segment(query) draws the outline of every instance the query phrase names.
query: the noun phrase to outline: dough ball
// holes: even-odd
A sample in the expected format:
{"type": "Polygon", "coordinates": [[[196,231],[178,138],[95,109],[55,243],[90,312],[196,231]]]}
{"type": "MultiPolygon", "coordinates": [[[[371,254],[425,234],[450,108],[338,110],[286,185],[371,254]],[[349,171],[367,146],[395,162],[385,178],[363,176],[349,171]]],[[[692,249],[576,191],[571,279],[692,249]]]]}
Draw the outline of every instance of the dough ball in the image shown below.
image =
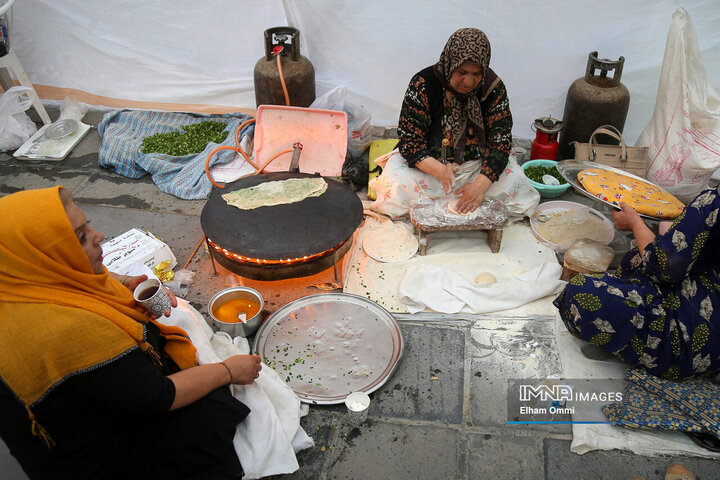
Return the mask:
{"type": "Polygon", "coordinates": [[[496,278],[492,273],[488,272],[482,272],[477,275],[475,279],[475,283],[496,283],[497,279],[496,278]]]}

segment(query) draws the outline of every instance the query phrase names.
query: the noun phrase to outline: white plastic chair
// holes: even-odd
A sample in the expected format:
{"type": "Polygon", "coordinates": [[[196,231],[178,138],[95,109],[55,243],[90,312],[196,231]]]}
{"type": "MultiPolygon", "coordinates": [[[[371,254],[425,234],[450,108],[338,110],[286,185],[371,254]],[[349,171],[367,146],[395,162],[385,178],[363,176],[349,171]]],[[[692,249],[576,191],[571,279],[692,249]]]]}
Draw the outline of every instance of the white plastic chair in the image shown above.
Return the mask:
{"type": "Polygon", "coordinates": [[[50,124],[51,121],[46,111],[29,78],[12,49],[12,6],[16,0],[6,0],[5,4],[0,7],[0,18],[5,18],[6,29],[5,46],[8,52],[0,58],[0,68],[11,70],[21,85],[28,87],[33,90],[29,92],[33,105],[44,124],[50,124]]]}

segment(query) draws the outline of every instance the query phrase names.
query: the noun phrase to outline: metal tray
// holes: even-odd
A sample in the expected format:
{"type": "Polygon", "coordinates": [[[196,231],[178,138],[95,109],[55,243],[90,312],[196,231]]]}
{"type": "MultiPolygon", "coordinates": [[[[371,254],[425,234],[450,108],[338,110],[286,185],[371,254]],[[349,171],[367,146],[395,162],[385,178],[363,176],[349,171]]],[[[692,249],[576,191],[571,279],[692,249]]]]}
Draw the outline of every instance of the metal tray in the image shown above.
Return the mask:
{"type": "MultiPolygon", "coordinates": [[[[577,179],[577,174],[586,169],[597,169],[609,171],[629,177],[647,183],[656,187],[665,192],[665,190],[646,179],[635,175],[620,169],[600,164],[596,162],[573,160],[562,160],[557,163],[556,167],[558,171],[573,187],[577,192],[596,201],[610,206],[616,209],[621,210],[620,206],[604,200],[588,192],[577,179]]],[[[667,219],[638,213],[641,216],[649,219],[662,221],[667,219]]]]}
{"type": "Polygon", "coordinates": [[[327,293],[303,297],[284,306],[268,318],[256,333],[253,350],[286,381],[302,402],[314,404],[338,404],[343,402],[348,394],[355,391],[370,393],[380,388],[394,372],[403,353],[404,342],[399,327],[390,313],[374,302],[356,295],[340,293],[327,293]]]}

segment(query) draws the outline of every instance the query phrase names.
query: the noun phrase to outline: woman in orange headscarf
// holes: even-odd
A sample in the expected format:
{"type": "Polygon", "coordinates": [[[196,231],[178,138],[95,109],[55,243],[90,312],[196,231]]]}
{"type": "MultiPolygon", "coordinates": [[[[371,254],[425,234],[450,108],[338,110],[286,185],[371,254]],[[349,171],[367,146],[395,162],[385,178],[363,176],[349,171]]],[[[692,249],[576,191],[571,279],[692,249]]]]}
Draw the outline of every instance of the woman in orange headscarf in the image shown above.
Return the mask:
{"type": "Polygon", "coordinates": [[[56,187],[19,192],[0,199],[0,318],[0,435],[30,478],[239,478],[242,470],[232,445],[236,425],[246,417],[250,409],[232,397],[226,385],[252,383],[261,369],[259,356],[236,355],[221,363],[198,366],[194,347],[183,330],[156,322],[145,309],[135,303],[131,290],[143,277],[120,278],[104,269],[101,257],[102,234],[91,227],[67,190],[56,187]]]}

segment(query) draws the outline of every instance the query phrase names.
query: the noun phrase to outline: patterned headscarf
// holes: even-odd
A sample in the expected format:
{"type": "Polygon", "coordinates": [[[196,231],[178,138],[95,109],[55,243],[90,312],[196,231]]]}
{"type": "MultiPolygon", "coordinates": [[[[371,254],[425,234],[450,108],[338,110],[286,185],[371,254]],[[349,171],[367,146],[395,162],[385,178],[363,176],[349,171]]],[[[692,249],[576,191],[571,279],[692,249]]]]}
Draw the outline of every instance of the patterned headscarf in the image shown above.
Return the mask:
{"type": "Polygon", "coordinates": [[[483,128],[483,118],[480,101],[477,94],[479,90],[485,81],[485,73],[489,66],[491,54],[491,48],[488,38],[481,30],[473,28],[464,28],[458,30],[450,36],[441,54],[438,62],[435,66],[435,70],[440,80],[446,88],[452,91],[451,107],[452,107],[451,129],[455,146],[464,137],[468,119],[479,127],[483,128]],[[450,86],[450,79],[453,71],[467,61],[479,64],[483,71],[483,78],[474,91],[464,95],[454,91],[450,86]]]}

